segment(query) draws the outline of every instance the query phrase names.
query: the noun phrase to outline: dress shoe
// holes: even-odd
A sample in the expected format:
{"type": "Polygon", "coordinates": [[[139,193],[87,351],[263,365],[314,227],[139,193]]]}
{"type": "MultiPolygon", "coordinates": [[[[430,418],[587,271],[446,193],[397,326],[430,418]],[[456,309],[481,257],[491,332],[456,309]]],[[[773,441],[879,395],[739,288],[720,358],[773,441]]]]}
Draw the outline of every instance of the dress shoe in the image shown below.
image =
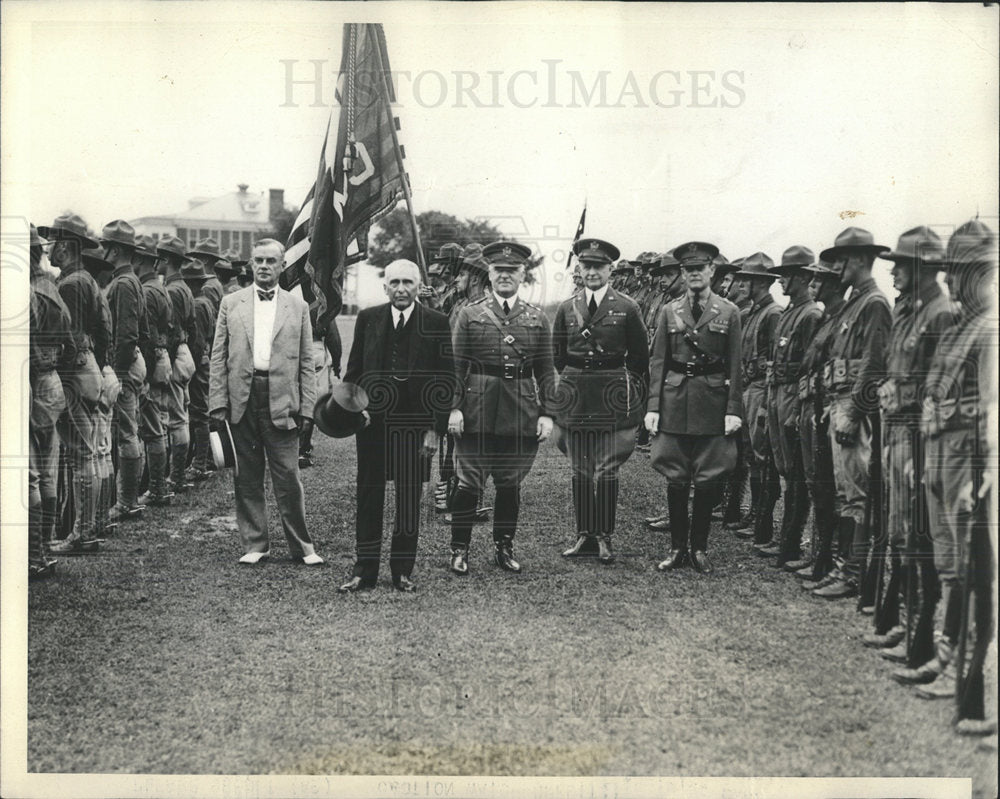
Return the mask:
{"type": "Polygon", "coordinates": [[[683,567],[686,563],[688,559],[688,552],[684,549],[675,549],[669,551],[667,557],[656,566],[659,571],[668,571],[677,569],[683,567]]]}
{"type": "Polygon", "coordinates": [[[866,633],[862,638],[862,643],[865,647],[883,649],[893,648],[905,639],[905,628],[898,626],[891,628],[886,634],[880,634],[872,632],[866,633]]]}
{"type": "Polygon", "coordinates": [[[100,541],[97,539],[84,539],[80,537],[68,538],[61,541],[52,542],[48,547],[49,552],[56,554],[75,555],[89,554],[96,553],[99,549],[100,541]]]}
{"type": "Polygon", "coordinates": [[[664,518],[649,525],[650,529],[661,532],[665,532],[670,530],[670,523],[669,518],[664,518]]]}
{"type": "Polygon", "coordinates": [[[338,588],[338,593],[355,593],[362,590],[369,590],[375,588],[376,582],[374,578],[367,578],[355,576],[338,588]]]}
{"type": "Polygon", "coordinates": [[[889,648],[879,649],[878,654],[883,658],[889,661],[902,664],[906,662],[908,654],[905,640],[899,642],[896,646],[889,648]]]}
{"type": "Polygon", "coordinates": [[[496,565],[502,569],[514,573],[520,573],[522,569],[520,564],[513,558],[512,545],[508,543],[504,543],[496,545],[495,558],[496,565]]]}
{"type": "Polygon", "coordinates": [[[668,515],[665,513],[654,516],[645,518],[644,522],[647,526],[651,526],[656,523],[663,521],[668,520],[668,515]]]}
{"type": "Polygon", "coordinates": [[[481,506],[476,508],[474,520],[478,523],[489,521],[490,517],[490,513],[494,508],[491,506],[481,506]]]}
{"type": "Polygon", "coordinates": [[[802,559],[793,560],[785,563],[783,567],[786,571],[793,572],[797,572],[801,570],[808,570],[806,574],[811,574],[813,563],[811,559],[807,558],[800,558],[802,559]]]}
{"type": "Polygon", "coordinates": [[[129,507],[119,504],[115,504],[109,511],[108,517],[110,521],[119,522],[135,521],[141,519],[145,507],[141,505],[137,505],[129,507]]]}
{"type": "Polygon", "coordinates": [[[955,732],[960,735],[971,736],[986,736],[995,734],[997,731],[997,723],[996,719],[960,719],[955,725],[955,732]]]}
{"type": "Polygon", "coordinates": [[[170,505],[174,495],[170,492],[165,492],[157,494],[147,490],[143,495],[139,497],[137,501],[139,505],[158,507],[170,505]]]}
{"type": "Polygon", "coordinates": [[[469,571],[468,558],[468,551],[464,548],[453,548],[450,566],[451,571],[456,574],[462,576],[467,575],[469,571]]]}
{"type": "Polygon", "coordinates": [[[29,582],[47,579],[55,576],[57,560],[48,560],[43,564],[30,564],[28,574],[29,582]]]}
{"type": "Polygon", "coordinates": [[[816,589],[812,591],[812,595],[831,600],[841,599],[858,596],[859,588],[856,580],[852,578],[842,578],[832,582],[828,585],[816,589]]]}
{"type": "Polygon", "coordinates": [[[308,566],[320,565],[324,563],[324,559],[314,552],[301,557],[301,561],[308,566]]]}
{"type": "Polygon", "coordinates": [[[615,560],[615,556],[612,550],[610,536],[597,536],[598,552],[598,561],[603,564],[612,564],[615,560]]]}
{"type": "Polygon", "coordinates": [[[705,551],[695,551],[691,553],[691,563],[695,570],[703,574],[708,574],[714,571],[705,551]]]}
{"type": "Polygon", "coordinates": [[[953,698],[956,692],[956,685],[955,672],[953,667],[950,663],[941,674],[936,677],[933,681],[927,684],[921,684],[916,687],[916,693],[919,697],[931,700],[953,698]]]}
{"type": "Polygon", "coordinates": [[[573,546],[562,552],[562,557],[578,557],[589,553],[584,551],[588,548],[587,545],[593,540],[585,533],[579,534],[577,539],[573,546]]]}
{"type": "Polygon", "coordinates": [[[248,552],[238,559],[238,563],[242,564],[253,565],[269,558],[270,554],[269,550],[262,552],[248,552]]]}
{"type": "Polygon", "coordinates": [[[306,454],[304,453],[299,455],[298,464],[300,469],[313,467],[313,462],[311,454],[306,454]]]}
{"type": "Polygon", "coordinates": [[[407,576],[400,575],[399,577],[394,578],[393,583],[395,590],[406,593],[413,593],[416,589],[414,582],[407,576]]]}

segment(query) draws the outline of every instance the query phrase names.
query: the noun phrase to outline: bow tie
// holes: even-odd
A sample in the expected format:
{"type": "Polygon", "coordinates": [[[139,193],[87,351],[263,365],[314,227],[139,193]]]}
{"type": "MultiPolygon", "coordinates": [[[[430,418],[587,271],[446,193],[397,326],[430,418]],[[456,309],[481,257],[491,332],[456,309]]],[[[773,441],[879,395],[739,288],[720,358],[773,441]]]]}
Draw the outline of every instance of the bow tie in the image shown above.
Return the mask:
{"type": "Polygon", "coordinates": [[[257,295],[261,301],[273,301],[275,294],[275,289],[267,290],[257,289],[257,295]]]}

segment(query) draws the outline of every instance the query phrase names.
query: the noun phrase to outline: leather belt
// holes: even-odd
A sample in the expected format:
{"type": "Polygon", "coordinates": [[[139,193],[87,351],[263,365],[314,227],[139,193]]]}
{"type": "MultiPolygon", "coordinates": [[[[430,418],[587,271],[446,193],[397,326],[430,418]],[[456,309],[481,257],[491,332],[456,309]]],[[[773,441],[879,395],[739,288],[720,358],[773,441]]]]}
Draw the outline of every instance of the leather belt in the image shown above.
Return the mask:
{"type": "Polygon", "coordinates": [[[254,369],[253,376],[256,377],[262,377],[266,378],[269,377],[269,370],[262,370],[254,369]]]}
{"type": "Polygon", "coordinates": [[[713,363],[680,362],[673,359],[666,361],[666,371],[680,373],[692,377],[725,372],[725,366],[720,360],[713,363]]]}
{"type": "Polygon", "coordinates": [[[502,365],[486,364],[479,364],[473,363],[470,368],[470,373],[506,379],[528,379],[532,377],[531,365],[512,363],[502,365]]]}
{"type": "Polygon", "coordinates": [[[584,369],[617,369],[622,368],[625,364],[625,360],[624,356],[614,356],[602,358],[592,357],[567,356],[566,364],[575,368],[584,369]]]}

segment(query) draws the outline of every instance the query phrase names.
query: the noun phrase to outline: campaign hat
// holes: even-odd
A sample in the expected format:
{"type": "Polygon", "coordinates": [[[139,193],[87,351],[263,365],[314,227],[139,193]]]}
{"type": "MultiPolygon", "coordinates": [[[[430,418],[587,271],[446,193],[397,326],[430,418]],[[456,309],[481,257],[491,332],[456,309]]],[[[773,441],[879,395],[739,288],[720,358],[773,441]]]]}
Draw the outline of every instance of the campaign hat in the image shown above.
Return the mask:
{"type": "Polygon", "coordinates": [[[875,244],[873,236],[869,231],[856,227],[848,227],[837,236],[833,247],[827,248],[820,253],[821,258],[831,263],[841,255],[853,252],[864,252],[878,256],[890,250],[887,246],[875,244]]]}
{"type": "Polygon", "coordinates": [[[170,258],[182,262],[188,261],[189,259],[185,251],[185,246],[182,240],[175,235],[167,234],[161,238],[157,245],[156,249],[161,256],[170,258]]]}
{"type": "Polygon", "coordinates": [[[746,277],[760,279],[775,280],[778,276],[771,271],[774,266],[773,260],[763,252],[758,252],[744,258],[739,270],[735,274],[736,277],[746,277]]]}
{"type": "Polygon", "coordinates": [[[650,268],[649,272],[652,277],[661,276],[671,269],[680,269],[680,263],[676,257],[673,250],[668,250],[658,256],[657,262],[650,268]]]}
{"type": "Polygon", "coordinates": [[[947,265],[949,269],[962,268],[973,264],[980,263],[996,265],[998,260],[998,248],[996,234],[987,226],[978,219],[973,219],[956,229],[948,241],[946,253],[947,265]]]}
{"type": "Polygon", "coordinates": [[[80,242],[83,248],[90,249],[96,248],[99,244],[89,234],[86,222],[78,214],[63,214],[55,219],[51,226],[38,226],[38,231],[40,235],[50,240],[69,239],[74,239],[80,242]]]}
{"type": "Polygon", "coordinates": [[[134,228],[131,224],[124,220],[118,219],[106,224],[102,230],[100,241],[101,245],[108,244],[115,244],[125,246],[134,250],[136,246],[135,237],[136,236],[134,228]]]}
{"type": "Polygon", "coordinates": [[[615,262],[620,256],[620,250],[612,244],[597,238],[583,238],[576,241],[573,246],[573,251],[580,262],[594,262],[602,265],[615,262]]]}
{"type": "Polygon", "coordinates": [[[211,279],[213,276],[207,272],[202,261],[193,258],[188,260],[181,268],[180,272],[181,276],[185,281],[189,280],[196,281],[205,281],[211,279]]]}
{"type": "Polygon", "coordinates": [[[353,383],[342,382],[335,385],[318,399],[315,406],[314,417],[315,426],[326,435],[335,438],[347,438],[365,427],[365,419],[362,412],[368,407],[369,397],[363,388],[353,383]]]}
{"type": "Polygon", "coordinates": [[[786,275],[791,276],[802,274],[802,270],[812,266],[816,260],[813,251],[807,247],[800,245],[794,245],[783,251],[781,262],[770,269],[771,272],[778,276],[786,275]]]}
{"type": "Polygon", "coordinates": [[[212,237],[208,237],[197,242],[194,248],[185,254],[189,257],[197,257],[204,261],[205,257],[215,260],[220,260],[224,258],[220,250],[218,242],[212,237]]]}
{"type": "Polygon", "coordinates": [[[29,245],[30,247],[41,246],[48,244],[48,240],[39,235],[38,229],[34,224],[30,224],[30,232],[29,245]]]}
{"type": "Polygon", "coordinates": [[[84,265],[96,268],[100,270],[113,270],[116,266],[106,259],[106,254],[104,248],[99,245],[93,248],[86,248],[80,251],[84,265]]]}
{"type": "Polygon", "coordinates": [[[157,243],[153,236],[146,234],[140,234],[135,237],[135,251],[137,254],[144,255],[159,259],[161,257],[157,248],[157,243]]]}
{"type": "Polygon", "coordinates": [[[914,263],[918,266],[936,269],[941,269],[945,267],[945,254],[944,247],[937,233],[925,226],[919,226],[902,233],[895,249],[880,255],[882,259],[895,262],[914,263]]]}
{"type": "Polygon", "coordinates": [[[515,268],[527,265],[531,255],[530,248],[522,244],[511,241],[500,241],[490,243],[483,248],[482,255],[491,267],[510,267],[515,268]]]}
{"type": "Polygon", "coordinates": [[[484,273],[488,271],[488,265],[483,256],[483,245],[474,242],[466,245],[463,250],[459,269],[464,268],[474,269],[484,273]]]}

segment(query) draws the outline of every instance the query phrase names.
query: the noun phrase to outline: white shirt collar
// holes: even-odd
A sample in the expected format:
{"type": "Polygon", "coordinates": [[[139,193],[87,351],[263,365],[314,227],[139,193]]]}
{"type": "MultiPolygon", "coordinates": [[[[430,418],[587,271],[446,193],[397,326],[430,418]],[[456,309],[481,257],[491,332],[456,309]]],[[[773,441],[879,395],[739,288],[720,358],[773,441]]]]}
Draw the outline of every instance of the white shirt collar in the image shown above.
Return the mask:
{"type": "Polygon", "coordinates": [[[588,306],[592,297],[595,299],[597,305],[599,306],[603,300],[608,290],[609,284],[606,284],[595,292],[585,288],[585,299],[588,306]]]}
{"type": "Polygon", "coordinates": [[[507,302],[510,309],[513,310],[518,299],[518,295],[516,294],[509,298],[502,297],[495,292],[493,292],[496,301],[498,305],[502,308],[505,301],[507,302]]]}
{"type": "Polygon", "coordinates": [[[393,328],[398,325],[400,313],[402,314],[404,322],[404,327],[408,322],[414,310],[416,302],[410,304],[407,308],[401,311],[394,306],[390,306],[391,310],[393,328]]]}

